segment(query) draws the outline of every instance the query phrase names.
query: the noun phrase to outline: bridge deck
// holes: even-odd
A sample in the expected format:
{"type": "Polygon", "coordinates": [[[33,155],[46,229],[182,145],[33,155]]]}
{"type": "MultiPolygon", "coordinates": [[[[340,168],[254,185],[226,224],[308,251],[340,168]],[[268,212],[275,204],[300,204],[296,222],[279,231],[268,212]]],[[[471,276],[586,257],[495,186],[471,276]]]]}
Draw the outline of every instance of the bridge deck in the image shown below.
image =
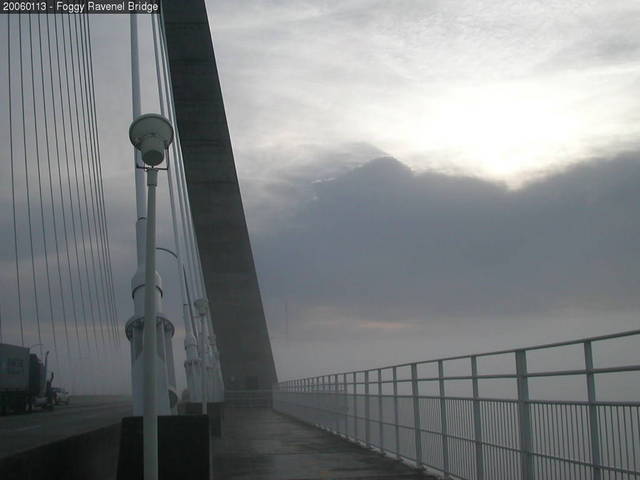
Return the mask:
{"type": "Polygon", "coordinates": [[[423,479],[427,477],[405,465],[341,439],[319,429],[309,426],[266,408],[230,408],[225,411],[222,438],[214,440],[213,449],[213,477],[217,480],[229,480],[346,479],[373,479],[378,480],[405,479],[423,479]]]}
{"type": "Polygon", "coordinates": [[[119,423],[124,416],[131,415],[131,398],[122,396],[73,396],[69,406],[56,406],[53,411],[48,411],[37,408],[30,414],[15,414],[0,418],[0,459],[53,442],[119,423]]]}

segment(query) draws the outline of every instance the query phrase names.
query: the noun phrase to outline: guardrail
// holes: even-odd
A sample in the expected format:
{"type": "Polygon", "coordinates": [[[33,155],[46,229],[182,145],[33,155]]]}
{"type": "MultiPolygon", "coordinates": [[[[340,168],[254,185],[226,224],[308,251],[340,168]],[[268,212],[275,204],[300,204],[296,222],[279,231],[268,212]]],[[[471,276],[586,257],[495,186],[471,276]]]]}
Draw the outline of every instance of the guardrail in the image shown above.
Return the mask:
{"type": "Polygon", "coordinates": [[[448,478],[469,480],[640,479],[640,366],[636,363],[640,352],[640,329],[629,332],[517,349],[431,360],[287,381],[277,385],[273,393],[274,409],[421,468],[448,478]]]}

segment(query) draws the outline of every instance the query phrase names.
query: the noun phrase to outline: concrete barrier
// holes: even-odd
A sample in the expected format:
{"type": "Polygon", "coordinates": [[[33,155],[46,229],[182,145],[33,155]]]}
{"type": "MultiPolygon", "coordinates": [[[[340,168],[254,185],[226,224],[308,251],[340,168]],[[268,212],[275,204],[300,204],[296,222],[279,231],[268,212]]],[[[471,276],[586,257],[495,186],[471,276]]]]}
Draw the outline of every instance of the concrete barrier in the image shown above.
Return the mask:
{"type": "MultiPolygon", "coordinates": [[[[211,459],[209,419],[203,415],[179,415],[175,416],[158,416],[158,434],[159,480],[183,479],[194,480],[208,480],[210,475],[210,465],[211,459]]],[[[143,451],[142,432],[143,428],[142,417],[123,417],[117,480],[139,480],[143,478],[143,451]]]]}
{"type": "Polygon", "coordinates": [[[118,456],[118,450],[121,427],[120,423],[57,441],[0,459],[0,479],[5,480],[110,480],[115,478],[118,456]]]}

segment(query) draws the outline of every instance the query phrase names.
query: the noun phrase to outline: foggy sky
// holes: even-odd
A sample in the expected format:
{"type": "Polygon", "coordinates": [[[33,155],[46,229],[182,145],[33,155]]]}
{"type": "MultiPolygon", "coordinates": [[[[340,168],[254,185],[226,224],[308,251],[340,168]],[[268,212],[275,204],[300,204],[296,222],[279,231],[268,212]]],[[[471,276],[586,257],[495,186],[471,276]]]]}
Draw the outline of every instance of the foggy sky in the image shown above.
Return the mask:
{"type": "MultiPolygon", "coordinates": [[[[596,1],[391,2],[354,0],[339,2],[226,0],[207,4],[246,214],[279,376],[286,378],[521,345],[638,327],[638,183],[640,179],[637,84],[640,37],[635,25],[640,6],[632,0],[596,1]]],[[[96,84],[107,207],[121,328],[133,310],[129,291],[135,256],[133,172],[127,130],[131,118],[128,20],[123,16],[92,17],[96,84]]],[[[174,345],[179,382],[184,385],[179,290],[172,259],[158,257],[165,286],[165,310],[177,323],[174,345]]],[[[2,305],[4,334],[15,341],[15,288],[10,237],[2,245],[2,305]]],[[[148,19],[141,15],[142,111],[158,111],[148,19]]],[[[165,184],[160,184],[159,246],[173,246],[165,184]]],[[[3,231],[9,222],[6,160],[0,187],[3,231]]],[[[1,134],[3,159],[6,155],[6,133],[1,134]]],[[[6,132],[7,119],[3,115],[0,130],[6,132]]]]}
{"type": "Polygon", "coordinates": [[[593,160],[515,191],[481,179],[425,172],[417,174],[393,158],[379,158],[331,180],[308,185],[308,198],[298,199],[297,211],[284,223],[254,235],[254,246],[261,271],[264,294],[284,293],[302,303],[318,306],[334,305],[382,322],[394,318],[410,321],[436,322],[452,318],[545,314],[566,308],[578,307],[605,312],[612,309],[638,308],[639,267],[638,242],[640,224],[635,213],[640,171],[637,152],[632,152],[607,161],[593,160]]]}
{"type": "MultiPolygon", "coordinates": [[[[306,190],[307,195],[290,195],[296,206],[286,220],[274,218],[273,226],[252,236],[256,260],[272,326],[284,348],[281,369],[300,372],[300,364],[288,368],[289,352],[295,342],[320,343],[333,352],[336,344],[344,346],[345,355],[361,369],[370,361],[382,366],[381,358],[399,362],[433,357],[420,351],[435,351],[442,356],[482,351],[486,347],[497,348],[597,334],[637,327],[640,223],[636,214],[640,168],[638,152],[630,152],[609,160],[595,159],[513,191],[502,185],[474,178],[426,172],[417,174],[393,158],[379,158],[326,182],[297,181],[297,189],[306,190]],[[356,356],[346,345],[350,344],[377,346],[356,356]],[[288,310],[289,326],[284,317],[288,310]]],[[[305,362],[305,366],[320,374],[322,369],[305,362]]],[[[338,370],[340,358],[327,360],[338,370]]]]}

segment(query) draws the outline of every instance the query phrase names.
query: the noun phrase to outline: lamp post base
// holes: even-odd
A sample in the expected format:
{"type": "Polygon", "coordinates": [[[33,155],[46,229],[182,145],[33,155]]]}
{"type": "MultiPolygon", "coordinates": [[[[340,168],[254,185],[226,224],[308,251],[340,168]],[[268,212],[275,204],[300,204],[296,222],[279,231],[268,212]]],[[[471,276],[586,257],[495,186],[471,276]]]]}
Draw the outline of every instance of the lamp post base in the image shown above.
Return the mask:
{"type": "MultiPolygon", "coordinates": [[[[178,416],[158,416],[158,446],[159,460],[158,471],[160,480],[183,478],[193,480],[209,480],[210,470],[210,429],[208,416],[200,415],[182,415],[178,416]]],[[[122,423],[118,463],[117,480],[138,480],[143,478],[143,468],[142,417],[124,417],[122,423]]]]}

